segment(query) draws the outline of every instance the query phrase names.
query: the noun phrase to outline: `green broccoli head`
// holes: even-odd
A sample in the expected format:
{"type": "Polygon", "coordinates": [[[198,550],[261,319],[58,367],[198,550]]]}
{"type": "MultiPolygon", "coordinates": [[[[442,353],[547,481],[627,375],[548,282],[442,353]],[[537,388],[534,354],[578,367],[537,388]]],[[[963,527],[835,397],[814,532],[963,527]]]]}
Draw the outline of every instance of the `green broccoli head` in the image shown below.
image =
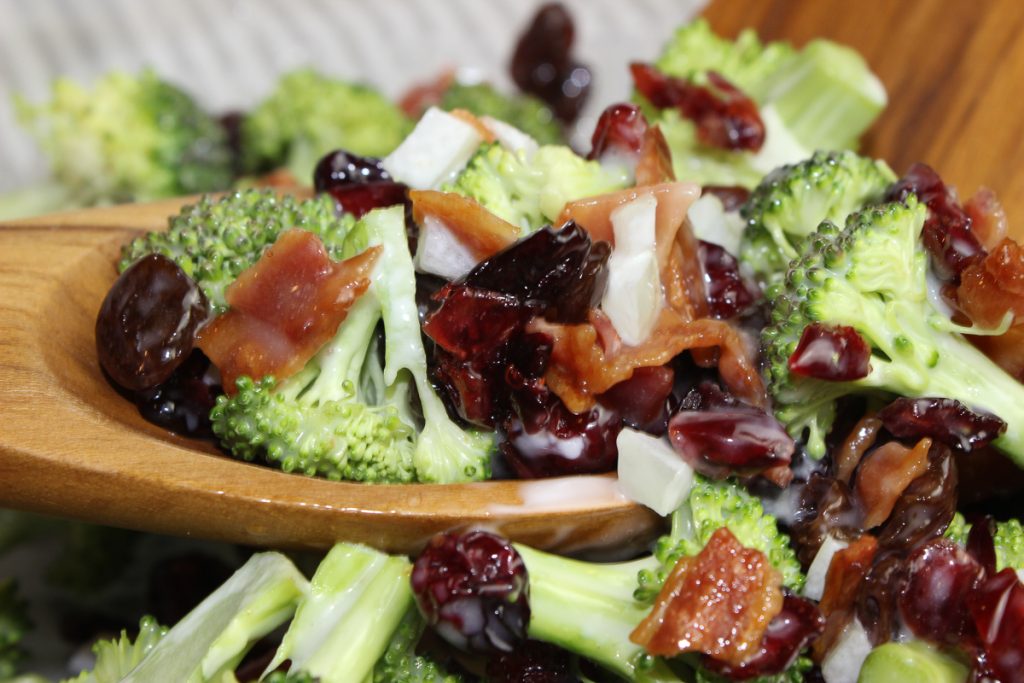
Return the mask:
{"type": "Polygon", "coordinates": [[[413,124],[398,107],[371,87],[334,79],[310,69],[302,69],[283,76],[272,94],[244,118],[241,129],[244,170],[249,173],[257,173],[285,165],[299,181],[312,182],[312,172],[318,160],[333,149],[341,148],[359,155],[383,157],[393,150],[411,130],[413,124]]]}
{"type": "Polygon", "coordinates": [[[426,625],[417,608],[409,609],[392,636],[387,648],[374,667],[373,683],[462,683],[463,677],[448,672],[436,661],[426,656],[417,654],[416,649],[426,625]]]}
{"type": "Polygon", "coordinates": [[[456,82],[445,91],[440,104],[441,108],[447,111],[455,109],[465,109],[478,116],[487,116],[507,122],[529,135],[541,144],[558,144],[565,141],[562,129],[550,108],[537,98],[523,94],[512,96],[502,94],[492,86],[486,83],[466,85],[456,82]]]}
{"type": "Polygon", "coordinates": [[[97,82],[91,91],[64,77],[54,82],[51,100],[35,106],[20,98],[15,102],[20,123],[31,132],[50,161],[54,178],[68,190],[67,202],[75,206],[146,200],[229,188],[232,180],[232,159],[225,132],[216,119],[205,113],[189,95],[147,70],[135,75],[113,72],[97,82]]]}
{"type": "Polygon", "coordinates": [[[28,617],[28,605],[20,596],[16,582],[11,579],[0,580],[0,680],[6,680],[13,677],[18,671],[19,665],[25,655],[20,643],[27,632],[31,629],[31,623],[28,617]]]}
{"type": "Polygon", "coordinates": [[[880,201],[889,185],[896,180],[896,176],[883,161],[877,161],[849,151],[836,152],[817,152],[809,159],[774,170],[761,181],[741,209],[741,216],[747,221],[741,244],[740,256],[763,281],[774,282],[781,280],[790,261],[799,255],[803,242],[825,219],[841,225],[848,215],[867,205],[880,201]]]}
{"type": "Polygon", "coordinates": [[[175,261],[203,289],[213,313],[221,313],[227,309],[223,291],[244,270],[253,265],[285,230],[297,228],[313,232],[321,239],[332,258],[339,258],[344,240],[355,221],[350,214],[337,215],[334,200],[326,194],[302,201],[267,190],[248,190],[217,198],[205,196],[198,203],[184,207],[178,216],[171,218],[167,231],[146,233],[124,246],[118,268],[122,272],[138,259],[150,253],[160,253],[175,261]]]}
{"type": "Polygon", "coordinates": [[[92,670],[83,672],[73,679],[69,679],[63,683],[118,683],[143,660],[153,648],[167,633],[168,629],[159,625],[153,617],[145,616],[140,621],[138,633],[134,640],[123,630],[119,638],[99,642],[94,645],[95,663],[92,670]]]}
{"type": "Polygon", "coordinates": [[[647,603],[652,603],[675,564],[683,557],[698,555],[714,532],[723,526],[728,528],[744,546],[761,551],[782,575],[784,585],[798,592],[803,586],[805,578],[795,552],[790,545],[788,536],[779,530],[776,519],[765,511],[759,499],[734,482],[712,480],[698,475],[686,501],[673,515],[671,533],[659,539],[655,547],[654,555],[658,561],[658,567],[639,572],[636,598],[647,603]]]}
{"type": "Polygon", "coordinates": [[[911,194],[904,203],[892,203],[868,208],[849,216],[844,230],[827,221],[805,241],[802,255],[791,263],[784,282],[768,290],[771,321],[762,334],[767,377],[777,416],[795,438],[805,439],[809,454],[819,458],[825,453],[824,440],[835,416],[835,400],[849,393],[865,393],[879,396],[944,397],[958,400],[973,410],[991,412],[1007,422],[1007,430],[994,444],[1019,463],[1024,463],[1024,388],[964,338],[959,328],[933,303],[930,291],[929,257],[919,238],[928,210],[911,194]],[[851,382],[832,382],[791,374],[788,363],[805,328],[811,323],[852,327],[862,336],[872,351],[868,376],[851,382]]]}
{"type": "Polygon", "coordinates": [[[565,146],[544,145],[528,159],[523,153],[509,150],[497,143],[482,145],[453,182],[443,187],[444,191],[455,192],[473,199],[503,219],[530,232],[556,220],[567,202],[613,191],[626,187],[628,180],[625,170],[604,168],[597,162],[584,159],[565,146]]]}

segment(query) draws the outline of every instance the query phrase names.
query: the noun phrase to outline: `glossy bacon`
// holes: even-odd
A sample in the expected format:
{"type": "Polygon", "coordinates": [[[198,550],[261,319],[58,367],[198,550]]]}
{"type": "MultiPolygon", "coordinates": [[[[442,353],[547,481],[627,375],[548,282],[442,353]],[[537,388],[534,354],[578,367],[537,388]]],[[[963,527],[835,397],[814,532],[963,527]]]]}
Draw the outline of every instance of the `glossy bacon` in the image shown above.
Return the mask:
{"type": "Polygon", "coordinates": [[[211,322],[199,334],[197,344],[220,371],[225,391],[233,394],[236,379],[243,375],[259,379],[270,374],[281,380],[299,371],[336,332],[351,306],[369,287],[371,273],[380,251],[380,247],[373,247],[354,257],[341,262],[332,262],[318,237],[306,231],[291,230],[284,233],[256,264],[242,273],[226,290],[226,300],[230,307],[228,311],[211,322]]]}
{"type": "Polygon", "coordinates": [[[639,186],[656,185],[662,183],[672,182],[676,180],[672,164],[671,153],[666,140],[659,127],[655,126],[644,131],[641,141],[635,176],[635,184],[639,186]]]}
{"type": "Polygon", "coordinates": [[[702,551],[694,557],[685,557],[677,562],[656,600],[653,610],[630,635],[630,639],[655,655],[670,657],[686,652],[700,652],[733,666],[739,666],[760,654],[760,646],[770,623],[782,610],[781,574],[771,566],[763,552],[743,547],[727,528],[722,527],[713,534],[702,551]]]}
{"type": "Polygon", "coordinates": [[[986,250],[992,250],[1007,236],[1007,219],[1005,211],[992,189],[982,187],[964,204],[964,209],[971,221],[971,231],[986,250]]]}
{"type": "Polygon", "coordinates": [[[912,481],[925,472],[928,466],[928,453],[932,443],[931,439],[926,438],[921,440],[911,449],[897,442],[886,443],[868,454],[858,469],[855,489],[865,511],[863,528],[870,529],[883,523],[892,512],[897,501],[912,481]]]}
{"type": "Polygon", "coordinates": [[[765,389],[757,368],[753,352],[737,330],[725,322],[707,318],[687,321],[669,308],[664,308],[650,337],[639,346],[623,346],[609,354],[599,342],[594,324],[556,325],[535,318],[527,329],[547,333],[555,342],[545,378],[549,386],[573,412],[580,413],[594,406],[596,395],[631,377],[636,368],[665,365],[684,350],[718,348],[720,353],[718,368],[722,378],[733,394],[754,406],[763,407],[766,403],[765,389]]]}
{"type": "Polygon", "coordinates": [[[425,216],[432,216],[442,222],[460,242],[464,246],[480,261],[490,257],[515,242],[521,231],[519,227],[505,221],[492,213],[475,201],[458,194],[427,190],[416,190],[408,192],[413,209],[413,217],[417,224],[422,224],[425,216]]]}

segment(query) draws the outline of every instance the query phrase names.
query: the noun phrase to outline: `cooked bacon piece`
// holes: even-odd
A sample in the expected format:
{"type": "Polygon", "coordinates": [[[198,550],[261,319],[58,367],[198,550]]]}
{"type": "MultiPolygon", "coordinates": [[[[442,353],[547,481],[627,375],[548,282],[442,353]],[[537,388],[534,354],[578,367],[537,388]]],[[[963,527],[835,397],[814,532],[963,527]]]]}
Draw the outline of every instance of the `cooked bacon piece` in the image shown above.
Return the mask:
{"type": "Polygon", "coordinates": [[[847,547],[837,552],[832,558],[826,576],[824,589],[819,608],[826,619],[826,625],[823,633],[813,646],[814,659],[820,662],[842,633],[844,629],[854,616],[858,591],[874,560],[878,547],[878,543],[875,537],[866,534],[859,537],[847,547]]]}
{"type": "Polygon", "coordinates": [[[635,182],[636,186],[656,185],[662,183],[672,182],[676,180],[672,164],[671,152],[662,132],[658,126],[654,126],[645,131],[642,138],[638,160],[635,173],[635,182]]]}
{"type": "Polygon", "coordinates": [[[1007,219],[1005,211],[992,190],[984,187],[978,190],[973,197],[965,203],[964,208],[971,221],[971,231],[978,239],[986,250],[993,250],[1007,235],[1007,219]]]}
{"type": "Polygon", "coordinates": [[[833,455],[836,469],[835,479],[849,484],[854,471],[869,448],[873,446],[882,427],[882,422],[871,414],[862,418],[854,427],[833,455]]]}
{"type": "Polygon", "coordinates": [[[486,259],[516,241],[521,231],[519,227],[507,222],[490,212],[476,201],[458,194],[427,190],[414,190],[409,192],[409,197],[413,207],[413,219],[421,225],[426,216],[432,216],[442,222],[479,261],[486,259]]]}
{"type": "Polygon", "coordinates": [[[652,332],[646,341],[637,346],[623,346],[608,352],[599,341],[595,324],[559,325],[536,319],[527,327],[528,331],[544,332],[553,338],[553,348],[545,378],[548,385],[574,413],[581,413],[594,407],[596,395],[603,393],[616,384],[630,378],[636,368],[663,366],[684,350],[716,347],[721,351],[718,368],[722,378],[733,394],[751,404],[760,407],[766,406],[765,389],[752,351],[738,331],[725,322],[708,318],[687,321],[670,308],[663,308],[652,332]]]}
{"type": "Polygon", "coordinates": [[[429,107],[440,105],[445,93],[455,82],[455,73],[454,69],[445,70],[434,80],[414,86],[405,93],[399,101],[399,108],[408,116],[413,119],[418,119],[429,107]]]}
{"type": "Polygon", "coordinates": [[[495,141],[496,137],[493,131],[479,118],[471,112],[465,109],[458,108],[450,111],[448,113],[473,127],[485,142],[490,143],[495,141]]]}
{"type": "Polygon", "coordinates": [[[781,576],[760,551],[743,547],[727,528],[721,527],[713,534],[702,551],[694,557],[684,557],[677,562],[657,598],[653,610],[630,635],[630,639],[655,655],[670,657],[686,652],[701,652],[733,666],[739,666],[760,653],[760,646],[771,621],[782,610],[781,576]]]}
{"type": "Polygon", "coordinates": [[[1019,379],[1024,379],[1024,247],[1006,237],[985,258],[964,270],[956,295],[959,307],[975,325],[990,328],[998,326],[1007,312],[1012,312],[1015,317],[1013,324],[1005,334],[998,336],[971,337],[972,342],[1002,368],[1019,379]]]}
{"type": "Polygon", "coordinates": [[[880,525],[889,517],[898,499],[911,482],[926,471],[928,467],[928,453],[932,443],[931,438],[923,438],[911,449],[897,442],[886,443],[868,454],[858,470],[855,489],[865,511],[863,528],[870,529],[880,525]]]}
{"type": "Polygon", "coordinates": [[[366,290],[370,283],[369,277],[380,252],[380,247],[373,247],[354,257],[341,262],[332,262],[318,237],[307,231],[289,230],[251,267],[243,272],[224,294],[230,309],[202,329],[196,343],[220,371],[225,392],[235,392],[235,380],[243,375],[258,379],[268,375],[283,379],[299,371],[336,332],[351,306],[366,290]]]}

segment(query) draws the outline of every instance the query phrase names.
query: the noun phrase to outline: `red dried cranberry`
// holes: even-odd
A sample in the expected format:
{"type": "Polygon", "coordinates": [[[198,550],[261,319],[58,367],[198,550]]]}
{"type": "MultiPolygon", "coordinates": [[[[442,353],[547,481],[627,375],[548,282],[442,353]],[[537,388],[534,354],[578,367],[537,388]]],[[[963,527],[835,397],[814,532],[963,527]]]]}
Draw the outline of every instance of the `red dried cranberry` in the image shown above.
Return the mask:
{"type": "Polygon", "coordinates": [[[657,435],[663,434],[667,430],[668,409],[668,399],[673,389],[675,373],[670,366],[637,368],[630,378],[615,385],[609,390],[598,397],[598,402],[603,406],[620,414],[625,424],[636,429],[641,429],[657,435]]]}
{"type": "Polygon", "coordinates": [[[761,292],[756,283],[741,274],[738,260],[721,246],[700,239],[698,253],[703,273],[706,296],[711,316],[718,319],[729,319],[742,314],[761,299],[761,292]]]}
{"type": "Polygon", "coordinates": [[[407,188],[404,184],[393,182],[379,182],[366,184],[332,188],[327,191],[335,200],[340,210],[351,214],[358,218],[374,209],[402,204],[407,200],[407,188]]]}
{"type": "Polygon", "coordinates": [[[682,400],[679,409],[687,411],[705,411],[726,408],[738,407],[744,404],[713,380],[705,379],[689,390],[682,400]]]}
{"type": "Polygon", "coordinates": [[[989,675],[1002,683],[1019,683],[1024,681],[1024,587],[1013,569],[1007,568],[982,582],[968,598],[969,609],[982,644],[984,656],[980,673],[989,675]]]}
{"type": "Polygon", "coordinates": [[[134,400],[142,416],[150,422],[180,435],[196,438],[209,438],[213,435],[209,415],[219,395],[223,393],[219,374],[200,350],[194,349],[184,363],[177,367],[170,377],[158,386],[135,393],[134,400]]]}
{"type": "Polygon", "coordinates": [[[743,204],[749,199],[750,193],[750,189],[740,186],[727,186],[705,185],[702,189],[702,194],[710,194],[716,196],[722,203],[723,207],[726,212],[738,211],[743,204]]]}
{"type": "Polygon", "coordinates": [[[956,645],[971,631],[972,626],[967,607],[967,598],[984,576],[984,569],[972,556],[948,539],[933,539],[916,550],[908,559],[909,578],[898,603],[903,620],[916,636],[933,642],[956,645]]]}
{"type": "Polygon", "coordinates": [[[428,318],[422,330],[440,347],[460,360],[474,359],[490,355],[499,349],[524,326],[534,313],[522,300],[512,295],[461,284],[449,284],[438,293],[439,306],[428,318]]]}
{"type": "Polygon", "coordinates": [[[647,120],[637,105],[625,103],[617,103],[606,108],[599,118],[592,136],[592,147],[587,159],[599,159],[607,155],[634,159],[639,155],[648,126],[647,120]]]}
{"type": "Polygon", "coordinates": [[[511,74],[514,82],[523,92],[536,96],[548,104],[563,123],[572,123],[577,118],[589,93],[592,75],[587,67],[573,60],[570,51],[574,41],[574,25],[569,12],[559,3],[547,3],[539,9],[528,27],[518,40],[511,62],[511,74]]]}
{"type": "Polygon", "coordinates": [[[382,161],[377,158],[360,156],[338,148],[321,158],[314,170],[313,183],[315,190],[320,193],[338,189],[345,189],[353,186],[394,182],[394,180],[383,166],[382,161]]]}
{"type": "Polygon", "coordinates": [[[765,129],[756,105],[748,96],[722,76],[712,71],[708,72],[708,86],[697,85],[682,79],[669,77],[648,64],[635,63],[630,66],[636,88],[653,105],[660,108],[677,108],[683,116],[696,123],[698,139],[705,145],[730,150],[758,151],[764,143],[765,129]]]}
{"type": "Polygon", "coordinates": [[[505,403],[501,385],[501,357],[460,360],[440,347],[434,347],[431,365],[432,375],[451,414],[471,423],[492,429],[505,411],[505,403]]]}
{"type": "Polygon", "coordinates": [[[668,434],[675,449],[697,471],[712,477],[724,477],[733,474],[752,474],[765,469],[790,463],[796,444],[775,417],[749,405],[706,411],[680,411],[669,420],[668,434]]]}
{"type": "Polygon", "coordinates": [[[781,673],[790,667],[804,648],[824,631],[825,620],[816,604],[806,599],[787,594],[784,599],[782,610],[769,624],[761,643],[759,652],[740,666],[732,666],[706,656],[702,658],[702,666],[731,680],[746,680],[757,677],[772,676],[781,673]]]}
{"type": "Polygon", "coordinates": [[[916,163],[887,191],[886,199],[890,201],[904,201],[909,194],[915,194],[919,201],[928,207],[928,216],[922,231],[922,241],[931,255],[933,267],[937,275],[945,281],[958,282],[961,274],[967,267],[985,256],[986,251],[971,230],[971,219],[958,202],[954,193],[932,168],[922,163],[916,163]]]}
{"type": "Polygon", "coordinates": [[[881,410],[878,415],[887,430],[897,438],[917,441],[925,437],[934,438],[952,448],[967,452],[988,444],[1005,431],[1007,423],[993,415],[973,412],[957,400],[945,398],[898,398],[881,410]]]}
{"type": "Polygon", "coordinates": [[[139,259],[119,276],[102,302],[95,324],[95,337],[99,363],[113,381],[126,389],[136,391],[150,389],[166,381],[189,356],[193,348],[197,330],[208,318],[208,304],[202,290],[174,261],[160,254],[150,254],[139,259]]]}
{"type": "Polygon", "coordinates": [[[522,558],[512,545],[496,535],[481,531],[435,535],[414,563],[410,582],[420,610],[429,625],[449,643],[464,650],[486,654],[512,651],[525,639],[530,613],[528,597],[529,589],[527,570],[522,558]]]}
{"type": "Polygon", "coordinates": [[[548,643],[533,640],[529,640],[511,652],[501,654],[489,660],[486,670],[488,683],[578,683],[580,679],[573,673],[572,656],[568,652],[548,643]]]}
{"type": "Polygon", "coordinates": [[[798,375],[828,381],[852,381],[866,377],[870,370],[871,349],[865,340],[854,328],[846,326],[829,326],[819,323],[812,323],[804,329],[795,351],[788,360],[789,370],[798,375]]]}

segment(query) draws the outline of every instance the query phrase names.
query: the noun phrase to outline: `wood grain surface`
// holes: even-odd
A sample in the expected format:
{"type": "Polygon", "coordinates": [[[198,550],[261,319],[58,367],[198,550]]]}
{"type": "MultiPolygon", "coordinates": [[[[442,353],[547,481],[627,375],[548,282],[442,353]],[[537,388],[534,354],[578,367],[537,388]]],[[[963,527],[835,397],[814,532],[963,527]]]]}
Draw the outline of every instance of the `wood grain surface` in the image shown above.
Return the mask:
{"type": "Polygon", "coordinates": [[[95,356],[94,325],[100,303],[116,276],[115,264],[121,245],[143,230],[161,228],[184,200],[69,213],[0,226],[0,502],[1,506],[150,531],[218,539],[259,546],[325,548],[340,540],[361,541],[391,552],[414,553],[434,532],[479,525],[541,548],[571,552],[603,550],[615,553],[644,544],[656,531],[659,520],[653,513],[624,499],[608,477],[579,477],[538,482],[489,482],[460,485],[372,486],[315,479],[236,461],[199,442],[177,438],[143,420],[134,407],[103,379],[95,356]]]}
{"type": "Polygon", "coordinates": [[[889,94],[889,105],[864,140],[863,152],[886,159],[898,174],[920,160],[931,165],[966,198],[983,185],[995,190],[1007,210],[1011,234],[1024,239],[1024,3],[1019,0],[713,0],[705,13],[715,31],[732,37],[745,27],[754,27],[764,39],[785,39],[800,45],[818,36],[833,39],[858,49],[881,79],[889,94]]]}

